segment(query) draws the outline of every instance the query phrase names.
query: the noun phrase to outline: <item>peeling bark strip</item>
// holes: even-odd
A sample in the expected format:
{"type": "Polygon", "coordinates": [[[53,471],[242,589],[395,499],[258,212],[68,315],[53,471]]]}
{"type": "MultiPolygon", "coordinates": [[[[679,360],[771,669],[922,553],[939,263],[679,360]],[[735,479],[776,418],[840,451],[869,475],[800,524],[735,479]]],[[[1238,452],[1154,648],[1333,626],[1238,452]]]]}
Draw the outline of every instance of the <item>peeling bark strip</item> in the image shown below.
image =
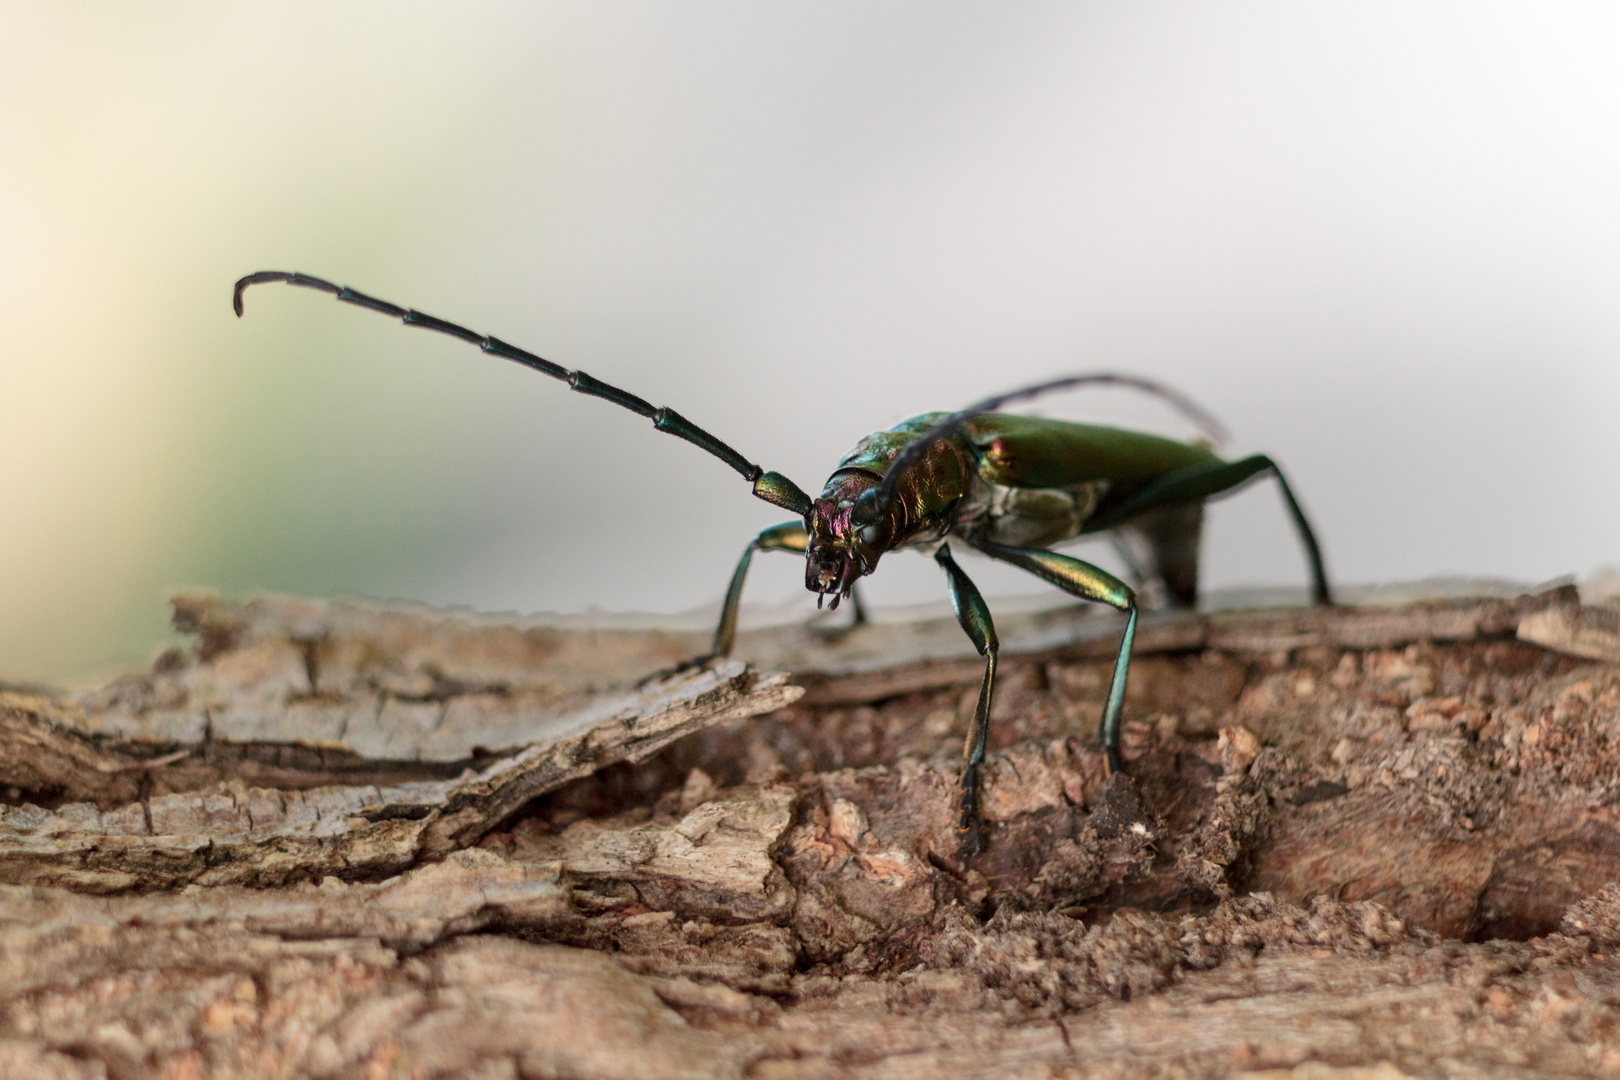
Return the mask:
{"type": "Polygon", "coordinates": [[[81,711],[41,696],[0,692],[0,785],[35,798],[81,800],[109,807],[128,804],[141,797],[143,774],[151,760],[115,746],[102,746],[76,729],[81,711]]]}
{"type": "Polygon", "coordinates": [[[557,834],[521,824],[508,835],[494,839],[488,846],[525,862],[559,866],[577,883],[631,884],[641,902],[661,911],[725,922],[755,922],[785,918],[796,898],[773,854],[790,827],[798,794],[788,785],[737,788],[727,797],[699,803],[673,821],[594,819],[580,820],[557,834]]]}
{"type": "Polygon", "coordinates": [[[278,597],[233,604],[205,597],[181,596],[174,599],[176,628],[198,636],[194,659],[177,650],[164,655],[149,673],[119,680],[81,699],[80,730],[93,735],[180,745],[204,742],[301,744],[376,762],[465,763],[551,738],[611,696],[633,694],[635,680],[703,652],[703,645],[685,635],[649,631],[579,630],[543,625],[520,626],[468,615],[278,597]]]}
{"type": "Polygon", "coordinates": [[[55,888],[0,886],[0,969],[0,985],[24,992],[43,977],[62,979],[66,973],[30,971],[17,965],[17,957],[36,951],[64,927],[123,929],[134,927],[250,932],[297,940],[368,938],[396,948],[421,947],[495,925],[510,927],[546,925],[571,911],[570,894],[559,863],[511,863],[491,853],[474,849],[460,852],[379,884],[346,884],[334,878],[290,889],[252,889],[228,886],[163,894],[93,897],[55,888]]]}
{"type": "Polygon", "coordinates": [[[1620,662],[1620,608],[1559,606],[1534,613],[1520,622],[1517,631],[1519,639],[1571,655],[1612,662],[1620,662]]]}
{"type": "MultiPolygon", "coordinates": [[[[759,680],[739,661],[730,661],[603,702],[552,725],[545,740],[458,779],[285,791],[228,782],[213,790],[146,797],[105,812],[88,803],[70,803],[51,811],[32,805],[0,807],[0,881],[18,884],[55,884],[92,892],[167,889],[190,883],[271,885],[332,875],[350,879],[382,876],[474,842],[536,796],[618,761],[639,761],[686,734],[788,705],[802,693],[781,675],[759,680]]],[[[52,790],[105,793],[104,770],[130,767],[127,756],[72,757],[67,751],[86,749],[79,737],[60,732],[46,757],[52,790]]],[[[50,727],[40,700],[0,695],[0,729],[18,738],[50,727]]],[[[13,788],[45,772],[25,762],[5,765],[13,788]]]]}
{"type": "MultiPolygon", "coordinates": [[[[299,745],[304,750],[251,761],[271,787],[296,786],[300,771],[331,784],[368,763],[372,782],[426,778],[433,763],[456,766],[527,744],[601,695],[708,648],[708,632],[593,628],[569,618],[515,624],[472,615],[273,597],[235,604],[207,597],[183,596],[174,599],[176,627],[199,636],[195,664],[178,652],[167,654],[150,673],[124,678],[83,698],[74,726],[87,735],[178,746],[203,743],[299,745]],[[419,769],[416,775],[397,775],[406,762],[419,769]]],[[[1620,654],[1620,628],[1612,625],[1612,609],[1580,607],[1572,586],[1514,599],[1453,599],[1387,607],[1147,613],[1138,628],[1137,654],[1213,649],[1266,652],[1306,647],[1392,648],[1418,641],[1462,641],[1510,636],[1530,616],[1529,640],[1576,655],[1611,659],[1620,654]],[[1560,620],[1580,619],[1582,646],[1572,633],[1533,629],[1560,620]]],[[[854,703],[979,680],[983,664],[951,615],[908,623],[872,623],[838,634],[798,623],[742,633],[737,655],[766,671],[791,671],[817,703],[854,703]]],[[[996,616],[1003,656],[1060,660],[1112,654],[1121,623],[1092,604],[996,616]]]]}

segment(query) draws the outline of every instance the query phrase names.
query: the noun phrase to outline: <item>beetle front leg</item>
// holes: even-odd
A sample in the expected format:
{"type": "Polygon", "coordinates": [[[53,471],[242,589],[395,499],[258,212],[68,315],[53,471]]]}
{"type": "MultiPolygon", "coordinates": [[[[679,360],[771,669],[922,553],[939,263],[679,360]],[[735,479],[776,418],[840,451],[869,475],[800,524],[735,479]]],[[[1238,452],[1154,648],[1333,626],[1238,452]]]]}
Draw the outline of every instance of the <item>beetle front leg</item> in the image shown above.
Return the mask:
{"type": "Polygon", "coordinates": [[[1099,725],[1099,735],[1106,752],[1110,772],[1123,771],[1119,751],[1120,722],[1137,619],[1136,593],[1123,582],[1099,568],[1081,560],[1044,550],[1013,548],[978,539],[973,545],[987,555],[1031,572],[1072,595],[1107,604],[1129,615],[1114,667],[1109,690],[1099,725]]]}
{"type": "Polygon", "coordinates": [[[978,651],[987,661],[973,722],[964,745],[964,761],[960,784],[960,811],[959,828],[969,855],[982,851],[981,820],[979,809],[980,782],[979,769],[984,761],[999,644],[988,608],[977,588],[954,561],[946,544],[936,550],[935,559],[946,572],[953,606],[960,624],[978,651]]]}
{"type": "Polygon", "coordinates": [[[711,651],[657,671],[640,680],[638,686],[652,684],[700,666],[716,658],[730,656],[735,640],[740,599],[753,554],[757,550],[782,550],[802,552],[808,547],[808,536],[802,523],[794,521],[771,527],[763,531],[747,545],[735,569],[724,600],[711,651]]]}
{"type": "Polygon", "coordinates": [[[711,653],[702,659],[729,656],[735,641],[740,600],[753,553],[757,550],[766,551],[781,550],[803,553],[808,548],[808,535],[802,522],[792,521],[765,529],[746,547],[730,581],[715,634],[711,653]]]}

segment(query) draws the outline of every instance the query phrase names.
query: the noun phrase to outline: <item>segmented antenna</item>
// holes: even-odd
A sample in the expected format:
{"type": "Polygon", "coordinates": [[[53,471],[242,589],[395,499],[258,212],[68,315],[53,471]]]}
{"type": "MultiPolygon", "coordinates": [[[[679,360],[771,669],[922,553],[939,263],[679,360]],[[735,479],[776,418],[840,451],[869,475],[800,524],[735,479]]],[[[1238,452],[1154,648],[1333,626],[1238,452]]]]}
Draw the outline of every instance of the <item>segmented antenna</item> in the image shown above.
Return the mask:
{"type": "Polygon", "coordinates": [[[858,525],[874,523],[892,507],[899,481],[924,458],[934,444],[951,436],[973,417],[994,411],[1009,403],[1033,398],[1046,393],[1088,385],[1120,386],[1138,390],[1165,401],[1193,422],[1218,445],[1226,444],[1228,436],[1221,424],[1208,412],[1180,393],[1151,380],[1131,375],[1104,372],[1074,375],[1051,380],[987,398],[948,416],[900,451],[891,462],[879,486],[862,495],[852,510],[852,522],[858,525]]]}
{"type": "Polygon", "coordinates": [[[401,319],[405,325],[435,330],[479,347],[485,352],[502,357],[567,383],[573,390],[604,399],[652,420],[656,429],[685,440],[725,462],[753,484],[755,496],[803,516],[809,513],[812,501],[801,489],[779,473],[764,471],[728,445],[667,407],[656,407],[637,396],[603,382],[580,370],[571,370],[497,339],[412,309],[408,309],[313,276],[295,272],[259,271],[237,280],[233,292],[233,308],[238,318],[244,314],[243,294],[250,285],[280,282],[333,294],[339,300],[401,319]]]}

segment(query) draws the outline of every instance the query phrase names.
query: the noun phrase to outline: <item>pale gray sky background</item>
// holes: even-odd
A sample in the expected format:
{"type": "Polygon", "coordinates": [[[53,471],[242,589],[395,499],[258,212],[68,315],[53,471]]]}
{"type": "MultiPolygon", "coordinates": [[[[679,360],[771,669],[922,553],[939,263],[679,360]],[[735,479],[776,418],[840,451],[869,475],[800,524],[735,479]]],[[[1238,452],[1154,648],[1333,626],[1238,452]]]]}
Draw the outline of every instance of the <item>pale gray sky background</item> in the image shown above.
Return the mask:
{"type": "MultiPolygon", "coordinates": [[[[312,272],[478,328],[667,404],[810,489],[864,432],[1071,369],[1122,368],[1173,382],[1225,419],[1241,451],[1265,450],[1284,463],[1318,523],[1336,579],[1364,583],[1454,573],[1537,580],[1620,562],[1620,10],[1609,4],[599,4],[14,4],[0,9],[0,678],[74,680],[145,659],[165,634],[165,594],[179,586],[402,598],[494,610],[685,610],[716,603],[746,538],[781,518],[728,469],[634,417],[468,348],[300,290],[261,288],[238,323],[227,304],[232,280],[260,267],[312,272]]],[[[1205,580],[1216,585],[1301,582],[1304,564],[1270,487],[1217,506],[1206,537],[1205,580]]],[[[1103,393],[1045,402],[1047,413],[1181,430],[1158,406],[1103,393]]],[[[899,555],[870,582],[879,605],[941,596],[937,567],[899,555]]],[[[782,556],[758,559],[749,599],[769,604],[802,592],[801,564],[782,556]]],[[[1012,570],[968,566],[991,595],[1041,590],[1012,570]]]]}

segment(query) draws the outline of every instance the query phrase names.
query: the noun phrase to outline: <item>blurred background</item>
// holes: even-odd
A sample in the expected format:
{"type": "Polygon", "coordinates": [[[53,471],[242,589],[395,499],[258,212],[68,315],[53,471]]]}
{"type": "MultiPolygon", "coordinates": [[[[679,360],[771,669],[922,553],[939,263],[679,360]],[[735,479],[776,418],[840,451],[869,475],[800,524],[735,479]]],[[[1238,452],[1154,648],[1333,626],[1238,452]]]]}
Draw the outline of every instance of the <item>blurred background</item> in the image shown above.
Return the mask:
{"type": "MultiPolygon", "coordinates": [[[[177,587],[399,598],[492,611],[713,612],[746,539],[781,518],[727,468],[629,414],[450,340],[283,285],[255,289],[239,322],[227,303],[234,279],[262,267],[306,271],[481,329],[669,405],[812,492],[859,436],[909,416],[1073,369],[1116,368],[1168,380],[1224,418],[1239,451],[1265,450],[1282,462],[1319,527],[1336,580],[1375,583],[1454,573],[1534,581],[1620,562],[1620,9],[1605,4],[631,3],[4,4],[0,19],[0,679],[78,683],[147,659],[168,634],[165,597],[177,587]]],[[[1205,535],[1207,584],[1303,583],[1304,563],[1270,484],[1215,506],[1205,535]]],[[[1162,406],[1094,392],[1040,402],[1040,412],[1189,434],[1162,406]]],[[[878,606],[942,598],[937,567],[901,554],[868,583],[878,606]]],[[[757,559],[749,602],[809,604],[798,559],[757,559]]],[[[967,567],[992,596],[1042,591],[1033,580],[977,560],[967,567]]]]}

